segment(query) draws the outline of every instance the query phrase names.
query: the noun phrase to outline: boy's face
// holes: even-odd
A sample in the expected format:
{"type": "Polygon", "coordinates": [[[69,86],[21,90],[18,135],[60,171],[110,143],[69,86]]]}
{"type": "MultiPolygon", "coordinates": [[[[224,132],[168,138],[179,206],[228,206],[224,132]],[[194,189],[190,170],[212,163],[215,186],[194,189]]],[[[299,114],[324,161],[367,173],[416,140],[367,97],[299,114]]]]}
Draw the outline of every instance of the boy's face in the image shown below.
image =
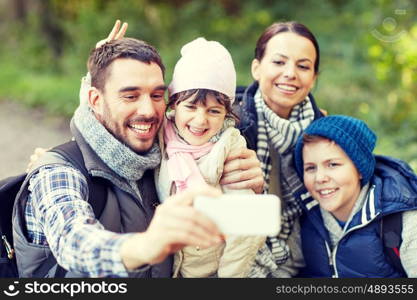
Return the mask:
{"type": "Polygon", "coordinates": [[[175,107],[175,124],[181,137],[190,144],[194,146],[202,145],[206,143],[221,130],[226,116],[226,108],[216,100],[214,96],[209,94],[206,99],[206,105],[199,103],[193,104],[194,96],[177,104],[175,107]]]}
{"type": "Polygon", "coordinates": [[[307,189],[310,193],[319,203],[322,208],[329,212],[339,220],[343,221],[347,221],[360,192],[361,187],[360,182],[361,176],[353,163],[343,150],[335,143],[331,141],[323,139],[316,142],[305,144],[303,150],[304,172],[304,182],[307,189]]]}

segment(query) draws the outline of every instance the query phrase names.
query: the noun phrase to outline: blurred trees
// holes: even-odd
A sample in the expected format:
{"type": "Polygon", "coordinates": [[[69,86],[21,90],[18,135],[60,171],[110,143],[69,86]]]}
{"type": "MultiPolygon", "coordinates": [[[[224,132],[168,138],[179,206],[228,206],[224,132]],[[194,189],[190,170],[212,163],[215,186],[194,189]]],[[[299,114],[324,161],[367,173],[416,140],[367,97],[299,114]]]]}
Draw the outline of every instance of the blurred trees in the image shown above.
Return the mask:
{"type": "Polygon", "coordinates": [[[333,114],[349,114],[366,120],[379,136],[378,151],[406,159],[417,169],[417,106],[416,102],[417,80],[417,33],[416,2],[412,0],[376,0],[371,2],[358,0],[324,0],[320,1],[306,0],[283,1],[273,0],[242,1],[234,0],[73,0],[69,1],[51,0],[0,0],[0,36],[2,43],[0,50],[0,98],[11,98],[35,105],[44,105],[54,112],[71,115],[78,102],[77,98],[79,79],[85,72],[85,62],[89,52],[96,42],[106,36],[117,18],[129,23],[128,35],[148,41],[159,49],[167,68],[167,82],[171,77],[172,70],[183,44],[199,36],[222,42],[232,53],[238,74],[238,84],[245,85],[251,82],[250,65],[257,38],[268,25],[275,21],[296,20],[307,25],[316,35],[320,43],[322,64],[321,71],[314,93],[321,106],[333,114]]]}

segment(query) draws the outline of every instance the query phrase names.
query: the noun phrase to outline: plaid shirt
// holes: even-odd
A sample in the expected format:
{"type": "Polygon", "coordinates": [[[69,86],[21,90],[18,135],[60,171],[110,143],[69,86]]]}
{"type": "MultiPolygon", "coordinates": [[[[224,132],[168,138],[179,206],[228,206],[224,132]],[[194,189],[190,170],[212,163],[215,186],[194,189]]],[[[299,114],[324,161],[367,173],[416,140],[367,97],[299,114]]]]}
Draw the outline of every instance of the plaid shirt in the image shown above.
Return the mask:
{"type": "Polygon", "coordinates": [[[121,260],[120,251],[121,244],[132,234],[118,234],[105,230],[103,226],[95,217],[91,205],[85,200],[88,196],[88,187],[86,179],[79,170],[65,166],[44,166],[30,180],[29,189],[30,193],[25,210],[25,215],[29,241],[35,244],[49,246],[58,263],[67,270],[81,273],[86,277],[127,277],[128,273],[121,260]]]}

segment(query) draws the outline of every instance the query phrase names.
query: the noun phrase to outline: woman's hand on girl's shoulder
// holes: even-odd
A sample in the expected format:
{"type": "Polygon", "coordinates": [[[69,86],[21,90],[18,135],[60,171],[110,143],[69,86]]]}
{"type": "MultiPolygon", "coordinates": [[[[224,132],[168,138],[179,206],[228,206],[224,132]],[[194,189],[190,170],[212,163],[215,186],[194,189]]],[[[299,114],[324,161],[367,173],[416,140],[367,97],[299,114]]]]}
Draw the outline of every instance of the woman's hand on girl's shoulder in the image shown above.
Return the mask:
{"type": "Polygon", "coordinates": [[[225,185],[229,188],[234,189],[252,189],[255,193],[259,194],[263,192],[264,184],[264,180],[260,162],[257,157],[255,151],[245,148],[238,148],[231,151],[225,162],[223,174],[219,184],[225,185]]]}

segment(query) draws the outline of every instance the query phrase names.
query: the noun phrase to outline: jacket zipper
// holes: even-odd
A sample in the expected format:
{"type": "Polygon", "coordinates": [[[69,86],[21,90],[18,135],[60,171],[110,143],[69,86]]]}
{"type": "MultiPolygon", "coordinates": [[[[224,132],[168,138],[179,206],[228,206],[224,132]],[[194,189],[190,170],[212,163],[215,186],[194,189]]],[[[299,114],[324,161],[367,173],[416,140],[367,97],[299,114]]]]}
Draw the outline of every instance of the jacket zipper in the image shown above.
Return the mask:
{"type": "Polygon", "coordinates": [[[332,254],[333,262],[334,269],[336,277],[338,277],[338,275],[336,263],[336,254],[338,246],[338,245],[343,238],[349,233],[355,230],[365,227],[379,215],[381,213],[379,213],[375,215],[375,217],[367,221],[367,222],[351,228],[343,234],[339,241],[335,247],[332,254]]]}
{"type": "Polygon", "coordinates": [[[328,255],[329,265],[332,270],[333,270],[332,278],[337,278],[337,271],[335,267],[335,260],[333,258],[332,251],[331,251],[329,246],[326,240],[325,242],[326,250],[328,255]]]}

